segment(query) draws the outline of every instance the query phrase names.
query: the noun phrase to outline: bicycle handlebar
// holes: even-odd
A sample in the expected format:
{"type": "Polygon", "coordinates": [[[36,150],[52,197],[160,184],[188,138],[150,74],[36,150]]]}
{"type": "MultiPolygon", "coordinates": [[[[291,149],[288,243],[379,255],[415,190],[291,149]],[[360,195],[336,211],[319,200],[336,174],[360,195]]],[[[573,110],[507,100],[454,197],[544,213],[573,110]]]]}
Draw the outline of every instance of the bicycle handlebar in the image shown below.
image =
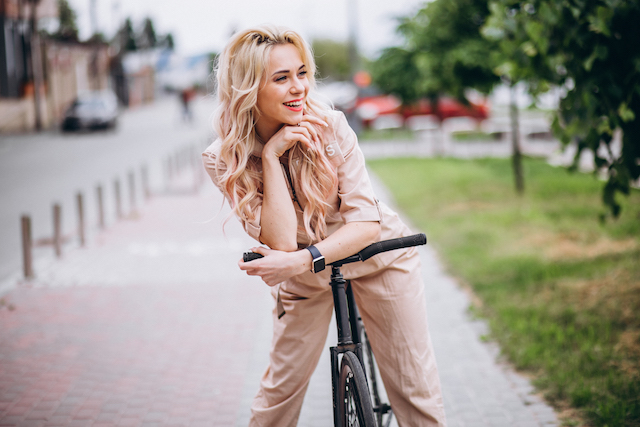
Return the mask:
{"type": "Polygon", "coordinates": [[[420,233],[414,235],[392,239],[374,243],[368,246],[359,252],[362,261],[364,261],[379,253],[397,249],[415,246],[424,245],[427,243],[427,238],[424,233],[420,233]]]}
{"type": "MultiPolygon", "coordinates": [[[[360,261],[365,261],[374,256],[380,253],[392,250],[409,247],[423,245],[427,244],[427,238],[424,233],[420,233],[414,235],[386,240],[374,243],[366,247],[359,252],[346,258],[334,262],[329,265],[338,267],[350,263],[360,261]]],[[[263,255],[252,252],[245,252],[243,255],[243,261],[247,262],[264,257],[263,255]]]]}

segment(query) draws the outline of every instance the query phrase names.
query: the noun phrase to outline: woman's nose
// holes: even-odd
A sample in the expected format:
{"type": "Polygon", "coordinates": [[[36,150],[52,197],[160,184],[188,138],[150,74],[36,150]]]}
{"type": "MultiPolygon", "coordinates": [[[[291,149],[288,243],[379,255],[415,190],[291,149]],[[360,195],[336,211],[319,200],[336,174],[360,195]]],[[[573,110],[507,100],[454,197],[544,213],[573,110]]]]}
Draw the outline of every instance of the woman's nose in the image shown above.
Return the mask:
{"type": "Polygon", "coordinates": [[[292,82],[291,92],[294,93],[298,93],[303,91],[304,89],[304,87],[299,79],[295,78],[294,78],[292,82]]]}

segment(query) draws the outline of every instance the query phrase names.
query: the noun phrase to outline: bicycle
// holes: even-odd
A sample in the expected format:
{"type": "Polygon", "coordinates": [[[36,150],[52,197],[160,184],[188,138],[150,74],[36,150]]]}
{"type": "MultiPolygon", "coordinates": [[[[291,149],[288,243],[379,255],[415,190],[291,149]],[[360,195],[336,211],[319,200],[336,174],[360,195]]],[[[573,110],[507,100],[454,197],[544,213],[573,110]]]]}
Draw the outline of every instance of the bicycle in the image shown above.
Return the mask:
{"type": "MultiPolygon", "coordinates": [[[[393,415],[390,405],[381,401],[378,388],[374,356],[355,302],[352,288],[339,270],[343,265],[366,260],[382,252],[427,244],[426,234],[421,233],[414,235],[377,242],[368,246],[356,254],[329,264],[332,269],[330,283],[332,290],[338,337],[337,345],[330,348],[332,377],[334,425],[338,427],[351,427],[355,426],[372,427],[389,426],[393,415]]],[[[242,258],[246,262],[259,258],[263,255],[247,251],[242,258]]]]}

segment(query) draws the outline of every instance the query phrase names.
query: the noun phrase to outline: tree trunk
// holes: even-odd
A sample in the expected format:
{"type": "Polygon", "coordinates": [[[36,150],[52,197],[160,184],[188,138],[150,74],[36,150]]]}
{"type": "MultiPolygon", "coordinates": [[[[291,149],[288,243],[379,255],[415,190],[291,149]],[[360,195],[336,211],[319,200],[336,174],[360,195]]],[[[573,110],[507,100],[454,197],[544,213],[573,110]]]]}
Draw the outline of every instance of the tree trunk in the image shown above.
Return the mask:
{"type": "Polygon", "coordinates": [[[445,136],[443,126],[443,121],[439,113],[439,95],[433,95],[429,97],[429,101],[431,106],[432,114],[438,117],[438,127],[435,139],[436,139],[434,146],[434,153],[436,157],[441,157],[445,155],[445,136]]]}
{"type": "Polygon", "coordinates": [[[31,18],[30,27],[30,56],[32,72],[33,76],[34,92],[35,122],[35,129],[39,132],[42,128],[42,121],[41,98],[43,85],[42,55],[41,50],[40,39],[37,26],[37,6],[40,0],[32,0],[31,18]]]}
{"type": "Polygon", "coordinates": [[[510,110],[512,146],[512,164],[514,176],[516,192],[521,196],[524,192],[524,183],[522,167],[522,156],[520,146],[519,122],[516,90],[514,84],[511,84],[510,89],[510,110]]]}

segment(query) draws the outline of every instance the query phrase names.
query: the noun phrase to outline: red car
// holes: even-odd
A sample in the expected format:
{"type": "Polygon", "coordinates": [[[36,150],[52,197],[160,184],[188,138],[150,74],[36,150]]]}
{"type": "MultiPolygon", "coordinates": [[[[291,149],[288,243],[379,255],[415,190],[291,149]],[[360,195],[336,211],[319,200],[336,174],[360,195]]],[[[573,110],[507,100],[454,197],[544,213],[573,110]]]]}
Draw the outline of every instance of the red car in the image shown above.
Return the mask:
{"type": "Polygon", "coordinates": [[[403,121],[412,116],[435,115],[441,120],[452,117],[471,117],[479,120],[483,120],[487,118],[489,114],[489,107],[486,102],[478,103],[471,103],[468,107],[453,98],[443,97],[439,99],[438,107],[438,111],[434,112],[431,104],[429,100],[423,99],[407,106],[403,106],[399,99],[392,95],[377,95],[371,96],[359,97],[356,102],[356,112],[361,119],[364,126],[369,127],[378,117],[390,115],[401,117],[403,121]]]}

